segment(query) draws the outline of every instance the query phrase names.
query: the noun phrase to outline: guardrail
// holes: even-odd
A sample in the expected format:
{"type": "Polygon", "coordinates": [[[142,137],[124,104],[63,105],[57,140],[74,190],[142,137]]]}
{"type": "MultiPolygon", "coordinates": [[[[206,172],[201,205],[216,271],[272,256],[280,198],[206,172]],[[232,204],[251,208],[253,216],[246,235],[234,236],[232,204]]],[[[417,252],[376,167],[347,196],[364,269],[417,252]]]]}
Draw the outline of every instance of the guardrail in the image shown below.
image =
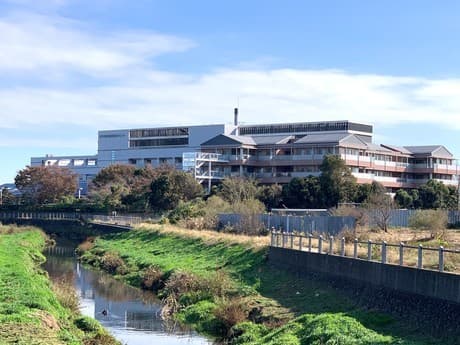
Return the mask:
{"type": "Polygon", "coordinates": [[[273,231],[271,233],[271,246],[295,250],[313,252],[376,262],[383,264],[394,264],[402,266],[414,267],[418,269],[426,269],[437,270],[441,272],[447,271],[453,273],[460,274],[460,267],[455,266],[460,262],[460,250],[452,249],[447,249],[442,246],[437,248],[411,245],[406,244],[402,242],[398,244],[391,244],[386,242],[362,241],[355,239],[350,243],[346,243],[345,238],[339,238],[319,236],[273,231]]]}
{"type": "Polygon", "coordinates": [[[83,218],[87,221],[93,223],[102,224],[106,224],[122,226],[131,226],[136,225],[141,223],[145,220],[143,217],[135,216],[117,216],[97,215],[84,215],[83,218]]]}
{"type": "Polygon", "coordinates": [[[139,224],[146,220],[146,218],[138,216],[116,216],[98,215],[81,213],[61,212],[0,212],[0,220],[50,220],[57,221],[61,220],[74,221],[78,221],[82,220],[91,223],[115,225],[128,227],[139,224]]]}

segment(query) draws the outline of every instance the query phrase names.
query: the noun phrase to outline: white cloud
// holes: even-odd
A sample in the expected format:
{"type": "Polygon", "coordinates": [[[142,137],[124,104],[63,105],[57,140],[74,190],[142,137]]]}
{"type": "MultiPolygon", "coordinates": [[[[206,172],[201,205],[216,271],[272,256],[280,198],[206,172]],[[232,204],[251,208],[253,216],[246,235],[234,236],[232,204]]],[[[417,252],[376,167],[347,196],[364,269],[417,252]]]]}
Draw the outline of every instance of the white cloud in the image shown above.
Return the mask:
{"type": "Polygon", "coordinates": [[[22,13],[12,13],[0,19],[0,71],[22,71],[33,72],[32,77],[37,75],[44,74],[49,70],[55,73],[61,70],[78,72],[96,76],[104,76],[100,73],[117,73],[121,69],[135,68],[137,66],[148,66],[151,58],[165,53],[185,51],[194,45],[190,40],[146,31],[124,32],[98,32],[94,29],[73,20],[55,15],[49,16],[20,12],[22,13]]]}
{"type": "Polygon", "coordinates": [[[460,80],[432,80],[374,75],[357,75],[339,71],[316,71],[283,69],[267,71],[222,70],[196,77],[151,71],[147,71],[142,79],[127,80],[127,85],[88,88],[81,88],[69,91],[49,89],[27,88],[0,91],[0,118],[4,119],[3,125],[50,123],[79,124],[100,128],[183,123],[205,123],[230,122],[232,109],[238,97],[241,107],[241,120],[247,122],[272,122],[347,119],[378,124],[383,123],[420,122],[441,124],[460,127],[455,120],[459,118],[460,108],[456,90],[460,90],[460,80]],[[15,113],[14,118],[7,116],[15,113]]]}
{"type": "Polygon", "coordinates": [[[15,127],[52,124],[60,124],[64,126],[83,125],[98,129],[176,124],[212,123],[231,122],[233,108],[239,99],[242,122],[269,122],[331,120],[346,119],[377,124],[389,124],[423,122],[440,124],[460,129],[456,121],[460,113],[460,79],[431,79],[365,74],[355,74],[339,70],[264,69],[251,67],[225,68],[197,75],[162,71],[154,67],[151,59],[163,54],[182,52],[195,45],[189,39],[143,31],[116,32],[100,32],[81,23],[55,15],[49,16],[21,13],[0,17],[0,71],[14,81],[16,72],[23,77],[25,72],[38,79],[34,85],[15,83],[23,86],[0,88],[0,127],[15,127]],[[60,76],[65,87],[52,85],[43,81],[50,75],[60,76]],[[73,80],[76,74],[91,75],[91,84],[73,80]]]}

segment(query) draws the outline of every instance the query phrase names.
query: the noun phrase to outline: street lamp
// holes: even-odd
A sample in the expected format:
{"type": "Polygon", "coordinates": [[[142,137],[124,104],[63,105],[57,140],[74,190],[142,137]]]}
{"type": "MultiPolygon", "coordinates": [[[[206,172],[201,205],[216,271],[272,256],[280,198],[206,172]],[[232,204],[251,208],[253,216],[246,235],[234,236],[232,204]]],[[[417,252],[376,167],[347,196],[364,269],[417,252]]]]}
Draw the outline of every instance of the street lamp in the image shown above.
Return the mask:
{"type": "Polygon", "coordinates": [[[78,190],[78,199],[82,198],[81,197],[81,192],[83,188],[80,187],[78,190]]]}

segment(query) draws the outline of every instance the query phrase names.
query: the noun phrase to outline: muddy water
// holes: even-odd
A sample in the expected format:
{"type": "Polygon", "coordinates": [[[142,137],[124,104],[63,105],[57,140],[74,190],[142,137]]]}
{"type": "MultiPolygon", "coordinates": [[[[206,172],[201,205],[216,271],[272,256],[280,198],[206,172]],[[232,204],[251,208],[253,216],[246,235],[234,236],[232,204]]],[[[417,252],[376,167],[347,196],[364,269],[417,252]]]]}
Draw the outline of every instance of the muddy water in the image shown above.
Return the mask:
{"type": "Polygon", "coordinates": [[[65,279],[74,285],[80,297],[81,310],[82,314],[96,319],[113,335],[124,344],[133,345],[161,345],[165,344],[172,345],[197,345],[212,344],[212,342],[198,335],[192,331],[182,328],[178,324],[164,322],[160,316],[161,306],[160,302],[153,293],[134,288],[114,279],[110,275],[82,267],[75,259],[73,246],[58,246],[46,252],[47,261],[44,267],[48,272],[51,279],[65,279]]]}

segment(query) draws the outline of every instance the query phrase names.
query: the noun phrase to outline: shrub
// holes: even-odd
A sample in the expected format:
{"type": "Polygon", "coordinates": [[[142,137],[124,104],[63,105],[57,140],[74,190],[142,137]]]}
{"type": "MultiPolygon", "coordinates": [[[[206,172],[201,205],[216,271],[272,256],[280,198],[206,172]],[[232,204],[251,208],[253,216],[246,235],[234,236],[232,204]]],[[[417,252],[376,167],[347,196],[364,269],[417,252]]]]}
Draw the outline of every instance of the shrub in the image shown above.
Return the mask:
{"type": "Polygon", "coordinates": [[[442,210],[417,210],[409,219],[409,227],[419,230],[429,230],[431,238],[443,239],[445,236],[448,219],[447,212],[442,210]]]}
{"type": "Polygon", "coordinates": [[[157,266],[149,266],[145,271],[143,275],[141,284],[142,288],[157,291],[164,286],[163,279],[162,281],[163,277],[164,274],[161,269],[157,266]]]}
{"type": "Polygon", "coordinates": [[[242,322],[246,320],[248,316],[248,308],[247,304],[245,300],[241,298],[237,298],[229,299],[223,298],[219,300],[217,306],[213,312],[214,316],[222,323],[225,328],[225,333],[229,336],[231,328],[237,324],[242,322]]]}
{"type": "Polygon", "coordinates": [[[247,344],[255,342],[268,333],[268,330],[266,326],[262,324],[256,324],[249,321],[245,321],[234,326],[230,331],[230,337],[233,338],[232,345],[247,344]]]}
{"type": "Polygon", "coordinates": [[[124,266],[124,262],[122,258],[116,253],[112,252],[107,252],[102,256],[101,261],[101,268],[112,274],[117,272],[117,270],[120,266],[124,266]]]}
{"type": "Polygon", "coordinates": [[[78,245],[76,251],[78,255],[82,255],[85,251],[86,252],[90,250],[94,247],[95,237],[88,237],[85,241],[78,245]]]}

